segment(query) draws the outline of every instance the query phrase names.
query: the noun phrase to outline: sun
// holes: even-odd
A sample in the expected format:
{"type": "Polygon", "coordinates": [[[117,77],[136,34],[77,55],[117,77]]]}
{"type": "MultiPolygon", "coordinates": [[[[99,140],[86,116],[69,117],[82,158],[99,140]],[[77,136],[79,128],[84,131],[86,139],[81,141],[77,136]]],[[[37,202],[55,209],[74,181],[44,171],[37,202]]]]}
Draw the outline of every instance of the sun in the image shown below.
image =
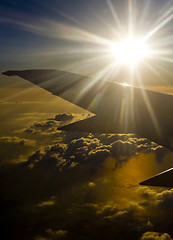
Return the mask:
{"type": "Polygon", "coordinates": [[[127,39],[122,41],[118,43],[113,44],[113,46],[111,50],[113,55],[119,63],[126,63],[130,65],[134,65],[147,56],[149,52],[144,40],[140,39],[133,38],[129,38],[127,39]]]}

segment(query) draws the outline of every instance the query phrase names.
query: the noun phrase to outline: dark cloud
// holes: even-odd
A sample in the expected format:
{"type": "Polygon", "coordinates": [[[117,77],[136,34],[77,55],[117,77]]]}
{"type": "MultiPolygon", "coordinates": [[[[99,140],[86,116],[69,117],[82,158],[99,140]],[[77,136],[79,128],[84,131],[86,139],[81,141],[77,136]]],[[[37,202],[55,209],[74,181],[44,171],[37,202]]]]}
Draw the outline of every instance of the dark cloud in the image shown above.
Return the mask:
{"type": "MultiPolygon", "coordinates": [[[[6,197],[1,206],[6,210],[1,217],[1,223],[6,217],[6,225],[8,221],[14,227],[9,227],[9,239],[24,239],[27,233],[27,239],[43,240],[66,239],[106,239],[139,239],[146,236],[143,232],[151,231],[172,233],[171,217],[173,206],[172,190],[156,189],[138,186],[139,181],[146,169],[142,166],[152,166],[158,152],[163,152],[162,161],[157,161],[154,166],[162,163],[167,153],[162,147],[143,138],[138,138],[134,135],[114,134],[96,134],[64,132],[56,132],[55,125],[61,121],[55,121],[54,117],[44,122],[33,124],[31,133],[25,131],[25,138],[5,138],[2,141],[5,145],[12,144],[16,146],[21,146],[33,149],[35,142],[26,138],[33,136],[38,141],[37,148],[33,153],[25,151],[29,156],[25,164],[17,164],[15,170],[6,177],[2,179],[3,184],[1,188],[2,195],[6,197]],[[5,203],[8,199],[11,199],[11,213],[8,211],[9,205],[5,203]],[[47,134],[43,141],[43,134],[47,134]],[[164,218],[164,225],[162,221],[164,218]]],[[[8,175],[3,172],[3,176],[8,175]]]]}
{"type": "Polygon", "coordinates": [[[1,163],[6,163],[9,161],[13,161],[15,160],[19,162],[22,161],[26,160],[26,158],[35,148],[35,142],[36,141],[27,139],[16,137],[1,137],[0,140],[0,155],[1,163]]]}
{"type": "Polygon", "coordinates": [[[56,115],[53,119],[52,117],[52,120],[59,121],[64,121],[64,122],[68,121],[72,121],[74,117],[74,114],[66,113],[62,113],[64,114],[60,114],[56,115]]]}
{"type": "Polygon", "coordinates": [[[170,152],[165,148],[159,145],[158,147],[158,145],[156,146],[154,148],[154,145],[151,149],[151,151],[155,152],[157,161],[160,162],[161,162],[166,154],[170,152]]]}
{"type": "Polygon", "coordinates": [[[128,157],[136,154],[136,143],[132,143],[132,142],[128,140],[126,141],[118,140],[112,143],[111,144],[111,152],[114,157],[119,158],[125,157],[126,158],[128,157]]]}
{"type": "Polygon", "coordinates": [[[142,195],[143,199],[146,199],[146,203],[145,201],[141,204],[143,205],[155,208],[155,209],[159,209],[161,212],[162,210],[161,214],[165,214],[168,215],[173,212],[173,188],[169,190],[164,190],[166,189],[162,188],[161,187],[162,191],[158,193],[157,191],[153,190],[148,187],[144,187],[140,189],[140,194],[142,195]]]}
{"type": "Polygon", "coordinates": [[[68,233],[68,231],[64,230],[53,230],[50,228],[46,230],[43,238],[43,236],[36,236],[34,240],[60,240],[58,239],[62,240],[65,239],[63,240],[67,239],[68,233]]]}
{"type": "Polygon", "coordinates": [[[97,154],[95,153],[102,155],[106,157],[110,155],[122,161],[126,161],[128,157],[135,155],[142,152],[154,152],[158,161],[160,163],[167,152],[166,149],[152,142],[145,138],[138,138],[132,134],[95,134],[77,133],[65,132],[57,131],[57,127],[59,127],[65,124],[80,120],[87,117],[87,114],[62,113],[55,116],[45,121],[39,122],[36,123],[29,128],[24,131],[24,136],[32,138],[33,134],[38,140],[38,146],[41,142],[45,144],[46,140],[42,138],[42,135],[46,135],[46,139],[50,139],[51,144],[53,140],[56,141],[59,137],[59,141],[64,142],[68,145],[68,147],[66,155],[71,158],[73,156],[76,158],[80,158],[81,155],[83,159],[87,159],[92,157],[97,154]],[[94,148],[93,144],[97,144],[94,148]],[[75,152],[75,154],[72,153],[75,152]]]}
{"type": "Polygon", "coordinates": [[[159,207],[160,208],[166,210],[168,212],[172,212],[173,210],[173,189],[169,190],[166,190],[158,194],[157,195],[157,204],[159,207]]]}
{"type": "Polygon", "coordinates": [[[47,121],[39,123],[36,123],[29,129],[32,130],[30,129],[35,130],[33,129],[37,130],[44,131],[48,130],[53,127],[54,121],[52,120],[48,120],[50,121],[47,121]]]}
{"type": "Polygon", "coordinates": [[[136,186],[136,188],[127,186],[120,186],[121,175],[117,181],[119,170],[115,167],[116,159],[111,158],[111,145],[102,145],[95,136],[89,135],[72,141],[75,147],[73,152],[69,152],[68,144],[61,143],[46,147],[32,155],[26,164],[31,168],[24,167],[19,171],[11,178],[11,183],[7,183],[8,192],[18,198],[19,205],[13,207],[18,215],[14,222],[14,218],[10,215],[8,221],[12,221],[18,232],[11,230],[10,234],[16,239],[20,239],[28,232],[29,239],[44,239],[48,240],[61,239],[83,239],[86,235],[88,239],[127,239],[132,240],[140,238],[145,231],[155,230],[156,221],[149,209],[155,209],[155,216],[159,216],[161,208],[161,201],[164,201],[167,196],[171,197],[171,192],[167,193],[162,191],[158,192],[149,188],[136,186]],[[103,157],[98,154],[104,150],[109,151],[108,157],[103,157]],[[84,155],[84,159],[79,159],[75,153],[80,150],[84,155]],[[85,159],[85,152],[91,154],[92,158],[85,159]],[[22,184],[16,179],[22,179],[22,184]],[[150,205],[142,204],[147,201],[150,205]],[[78,164],[72,167],[72,163],[78,164]]]}
{"type": "MultiPolygon", "coordinates": [[[[36,153],[29,157],[28,164],[34,168],[34,165],[47,166],[56,168],[60,170],[74,166],[79,166],[78,164],[86,163],[88,161],[93,161],[92,168],[95,164],[97,168],[107,157],[112,157],[116,159],[116,164],[122,163],[126,161],[131,157],[136,155],[142,152],[154,152],[156,155],[162,152],[162,159],[167,150],[153,143],[144,138],[136,138],[131,135],[107,134],[102,135],[96,134],[86,134],[78,133],[74,134],[65,132],[67,133],[63,133],[59,139],[60,143],[55,144],[50,146],[43,149],[42,152],[38,151],[36,153]],[[108,140],[106,141],[106,135],[108,140]],[[105,145],[105,140],[107,143],[105,145]]],[[[39,127],[38,123],[35,127],[39,127]]],[[[47,123],[49,126],[49,122],[47,122],[47,123]]]]}
{"type": "Polygon", "coordinates": [[[48,132],[51,134],[52,132],[56,132],[58,127],[60,127],[68,123],[68,124],[73,122],[78,121],[87,117],[89,115],[87,114],[82,114],[64,113],[60,113],[62,114],[58,114],[53,117],[50,118],[46,120],[41,122],[37,122],[29,128],[23,130],[27,133],[38,133],[43,134],[48,132]]]}

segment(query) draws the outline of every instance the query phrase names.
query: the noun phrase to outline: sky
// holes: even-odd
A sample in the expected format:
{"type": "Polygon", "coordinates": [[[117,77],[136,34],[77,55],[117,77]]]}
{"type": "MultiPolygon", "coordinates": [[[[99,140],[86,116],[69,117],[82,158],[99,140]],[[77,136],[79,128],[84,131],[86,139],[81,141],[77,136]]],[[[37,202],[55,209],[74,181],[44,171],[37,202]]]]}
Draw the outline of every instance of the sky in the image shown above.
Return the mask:
{"type": "MultiPolygon", "coordinates": [[[[99,5],[95,2],[93,7],[93,1],[49,1],[49,3],[46,1],[1,1],[1,31],[4,33],[1,37],[1,50],[3,53],[1,62],[2,62],[3,69],[9,66],[11,61],[16,67],[20,66],[24,67],[28,64],[32,64],[32,68],[36,64],[41,67],[45,66],[47,64],[54,67],[62,67],[57,55],[61,47],[63,52],[69,52],[72,45],[77,48],[82,47],[83,42],[77,45],[72,41],[65,40],[55,36],[52,36],[52,32],[58,32],[56,26],[52,26],[53,30],[49,33],[48,21],[53,21],[53,24],[60,23],[70,25],[70,33],[67,32],[67,35],[73,34],[73,26],[84,27],[93,29],[92,24],[101,18],[95,14],[93,8],[98,11],[104,12],[105,2],[99,1],[99,5]],[[39,63],[33,62],[32,53],[34,52],[38,60],[39,58],[39,63]],[[34,30],[35,24],[42,28],[41,33],[34,30]],[[16,54],[19,56],[20,65],[17,63],[15,58],[16,54]],[[93,19],[92,21],[86,16],[90,15],[93,19]],[[7,65],[4,66],[4,59],[7,65]],[[52,63],[50,58],[53,58],[52,63]],[[42,59],[46,57],[46,60],[42,59]]],[[[60,53],[60,59],[63,53],[60,53]]]]}
{"type": "MultiPolygon", "coordinates": [[[[18,76],[8,76],[0,74],[0,213],[0,231],[6,240],[57,240],[106,239],[131,240],[173,240],[173,188],[142,186],[138,183],[172,167],[173,152],[145,138],[131,134],[103,134],[61,131],[56,128],[90,117],[91,113],[60,98],[18,76]]],[[[29,69],[56,69],[92,76],[92,80],[108,80],[131,84],[164,93],[173,94],[172,68],[173,56],[172,36],[173,32],[173,0],[151,0],[111,0],[30,0],[26,1],[0,0],[0,73],[12,69],[18,70],[29,69]],[[114,53],[115,44],[128,36],[132,31],[136,37],[146,38],[151,54],[136,64],[116,62],[114,53]]]]}
{"type": "MultiPolygon", "coordinates": [[[[153,52],[148,60],[148,57],[142,66],[138,66],[138,70],[141,71],[141,75],[147,78],[144,74],[148,73],[150,77],[155,78],[159,75],[163,78],[167,78],[171,76],[172,50],[172,0],[167,1],[155,0],[138,1],[126,0],[121,1],[99,0],[91,1],[77,0],[71,1],[67,0],[61,1],[37,1],[0,1],[0,28],[1,32],[0,47],[1,54],[0,59],[0,71],[13,69],[49,68],[67,70],[73,72],[79,72],[85,74],[94,74],[104,68],[115,60],[113,54],[110,54],[109,44],[113,42],[122,41],[123,38],[127,37],[129,29],[133,30],[135,37],[147,37],[149,46],[153,52]]],[[[127,70],[127,76],[129,76],[129,72],[123,65],[119,80],[127,70]]],[[[116,64],[112,66],[117,72],[119,67],[116,64]]]]}

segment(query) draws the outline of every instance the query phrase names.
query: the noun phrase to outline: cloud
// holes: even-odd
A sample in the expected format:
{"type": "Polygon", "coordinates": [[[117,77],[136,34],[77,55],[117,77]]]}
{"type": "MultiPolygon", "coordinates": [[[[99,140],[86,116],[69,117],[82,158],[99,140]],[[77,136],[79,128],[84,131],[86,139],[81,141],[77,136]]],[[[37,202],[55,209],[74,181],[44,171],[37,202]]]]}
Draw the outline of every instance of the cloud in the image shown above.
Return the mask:
{"type": "MultiPolygon", "coordinates": [[[[28,164],[33,167],[36,165],[42,166],[53,167],[62,171],[71,167],[79,167],[79,164],[89,163],[89,161],[93,161],[92,165],[93,169],[98,167],[106,158],[111,157],[115,158],[117,166],[122,163],[127,161],[131,157],[141,153],[142,152],[146,153],[153,152],[157,155],[161,152],[162,154],[160,158],[164,157],[165,153],[167,153],[164,148],[155,144],[144,138],[137,138],[133,135],[111,134],[101,134],[103,135],[95,134],[63,132],[61,136],[59,135],[59,143],[50,146],[45,148],[42,152],[37,151],[36,153],[29,157],[28,164]]],[[[53,120],[50,120],[45,123],[41,124],[35,124],[31,129],[43,129],[47,129],[51,125],[53,120]]],[[[57,116],[64,119],[71,118],[71,115],[60,114],[51,119],[57,118],[57,116]]]]}
{"type": "MultiPolygon", "coordinates": [[[[153,225],[152,229],[154,227],[161,232],[166,232],[172,234],[172,224],[173,218],[172,214],[173,208],[173,189],[165,190],[165,188],[159,188],[143,187],[145,188],[140,188],[140,194],[142,197],[141,201],[139,203],[145,210],[147,216],[151,219],[153,225]]],[[[161,236],[159,235],[154,235],[152,239],[173,239],[171,238],[166,238],[166,235],[161,236]]],[[[149,238],[141,238],[144,239],[151,239],[149,238]]]]}
{"type": "Polygon", "coordinates": [[[58,237],[65,236],[68,232],[69,231],[62,230],[54,231],[51,229],[47,229],[47,231],[46,232],[52,236],[54,237],[58,237]]]}
{"type": "Polygon", "coordinates": [[[95,134],[77,133],[57,131],[57,128],[68,123],[78,121],[89,116],[86,114],[62,113],[63,114],[58,114],[53,117],[41,122],[37,122],[32,126],[24,131],[24,135],[32,137],[34,133],[38,140],[38,144],[42,143],[46,144],[46,140],[51,142],[59,138],[59,141],[64,142],[69,146],[67,150],[64,158],[68,157],[72,159],[73,157],[78,163],[82,155],[82,159],[89,159],[93,158],[102,160],[101,159],[111,156],[115,158],[119,161],[127,161],[129,157],[134,156],[142,152],[147,153],[154,152],[159,163],[162,161],[164,157],[168,152],[165,148],[154,143],[145,138],[138,138],[132,134],[95,134]],[[46,139],[42,139],[42,135],[46,135],[46,139]]]}
{"type": "Polygon", "coordinates": [[[42,167],[57,170],[55,169],[60,169],[58,170],[62,171],[62,168],[66,166],[67,162],[69,163],[70,162],[65,160],[67,159],[63,159],[64,152],[65,152],[67,147],[66,144],[55,144],[57,145],[49,146],[42,150],[38,150],[28,158],[27,164],[31,169],[36,166],[38,167],[42,167]]]}
{"type": "Polygon", "coordinates": [[[44,235],[45,235],[44,237],[40,236],[36,236],[35,239],[36,240],[53,240],[64,239],[68,239],[66,238],[68,235],[68,231],[64,230],[53,230],[50,228],[48,229],[47,229],[44,235]]]}
{"type": "MultiPolygon", "coordinates": [[[[109,202],[108,206],[104,206],[104,207],[101,211],[101,212],[104,216],[104,219],[111,220],[117,220],[115,221],[122,219],[125,221],[126,220],[132,218],[134,213],[138,212],[140,208],[141,208],[139,204],[134,202],[130,202],[127,207],[123,207],[120,205],[118,205],[112,204],[112,207],[110,203],[109,202]]],[[[100,213],[100,211],[97,212],[100,213]]]]}
{"type": "MultiPolygon", "coordinates": [[[[36,123],[33,132],[38,134],[41,143],[37,149],[34,149],[34,153],[30,153],[27,162],[18,168],[13,175],[10,176],[4,185],[2,193],[8,198],[16,199],[11,204],[15,215],[20,216],[15,218],[9,213],[8,218],[18,230],[20,236],[25,236],[27,230],[32,239],[42,240],[67,239],[82,239],[85,234],[90,239],[103,239],[103,237],[111,239],[139,239],[145,231],[159,231],[171,234],[172,208],[172,190],[156,189],[138,186],[139,179],[146,176],[145,173],[154,174],[148,171],[154,166],[158,166],[164,161],[153,163],[155,160],[156,153],[163,150],[163,160],[164,160],[164,150],[159,146],[151,142],[144,138],[138,138],[134,135],[114,134],[100,134],[63,132],[53,133],[55,138],[51,138],[52,134],[50,130],[45,141],[41,140],[43,132],[54,128],[54,123],[60,124],[60,121],[56,121],[55,116],[42,123],[36,123]],[[164,219],[164,224],[160,222],[159,218],[164,219]],[[19,229],[22,224],[23,230],[19,229]]],[[[12,142],[18,145],[34,146],[35,142],[30,141],[25,138],[8,138],[4,141],[7,145],[12,142]]],[[[58,115],[58,120],[67,118],[60,118],[63,115],[58,115]]],[[[24,133],[31,138],[32,134],[24,133]]],[[[12,230],[11,236],[16,233],[12,230]]],[[[8,209],[7,205],[4,209],[8,209]]]]}
{"type": "Polygon", "coordinates": [[[162,234],[157,232],[146,232],[142,235],[141,240],[172,240],[172,239],[169,234],[165,233],[162,234]]]}
{"type": "Polygon", "coordinates": [[[164,188],[160,188],[163,190],[160,192],[155,191],[157,190],[150,189],[150,187],[142,187],[144,188],[140,188],[139,191],[140,195],[142,196],[144,201],[140,204],[151,207],[157,211],[160,211],[160,214],[165,215],[169,215],[173,210],[173,188],[169,190],[165,190],[164,188]]]}
{"type": "MultiPolygon", "coordinates": [[[[16,184],[16,178],[12,177],[11,181],[15,183],[11,186],[17,185],[17,190],[13,190],[14,196],[17,196],[19,203],[19,207],[13,206],[20,217],[16,219],[18,230],[23,237],[30,225],[30,235],[32,239],[40,240],[69,239],[82,239],[84,235],[91,239],[103,239],[103,237],[111,239],[139,239],[143,233],[152,229],[157,231],[158,226],[156,220],[159,219],[161,206],[159,202],[165,199],[166,194],[171,196],[171,193],[158,192],[149,188],[136,186],[122,185],[121,184],[126,176],[123,174],[119,175],[119,171],[124,167],[125,163],[119,168],[116,167],[116,160],[110,156],[112,145],[103,145],[99,139],[94,135],[89,134],[84,137],[72,139],[70,143],[75,146],[71,153],[67,143],[61,143],[46,147],[32,155],[30,159],[29,165],[33,164],[32,168],[22,169],[22,179],[20,170],[17,173],[22,184],[16,184]],[[110,150],[108,158],[103,157],[98,154],[103,149],[110,150]],[[19,227],[24,220],[26,223],[21,231],[19,227]],[[83,153],[84,157],[78,158],[78,153],[83,153]],[[76,166],[71,167],[71,163],[77,163],[76,166]],[[154,209],[154,218],[153,215],[150,209],[154,209]],[[91,159],[86,152],[92,155],[91,159]],[[36,221],[37,229],[34,228],[36,221]],[[22,202],[19,196],[22,196],[22,202]],[[142,204],[146,202],[149,204],[142,204]]],[[[165,228],[162,232],[172,232],[165,228]]],[[[9,193],[12,187],[6,186],[9,193]]],[[[139,158],[138,161],[145,160],[139,158]]]]}
{"type": "Polygon", "coordinates": [[[155,190],[148,188],[150,187],[142,187],[138,189],[139,193],[142,197],[144,199],[148,199],[146,200],[150,199],[150,200],[154,198],[155,198],[156,192],[157,191],[153,191],[155,190]]]}
{"type": "Polygon", "coordinates": [[[112,143],[111,144],[111,148],[112,146],[111,152],[114,157],[118,158],[122,157],[122,156],[126,158],[128,157],[136,154],[136,143],[131,142],[127,140],[128,141],[118,140],[112,143]]]}
{"type": "Polygon", "coordinates": [[[93,157],[96,159],[100,159],[99,160],[107,158],[109,155],[110,157],[111,152],[109,151],[110,150],[103,147],[98,147],[95,149],[90,151],[88,156],[89,158],[89,159],[93,157]]]}
{"type": "Polygon", "coordinates": [[[151,151],[155,152],[157,161],[160,162],[161,162],[166,154],[170,152],[165,148],[159,145],[158,147],[158,145],[154,147],[151,147],[151,151]]]}
{"type": "Polygon", "coordinates": [[[45,201],[40,202],[42,203],[37,204],[38,207],[46,207],[51,206],[55,204],[55,198],[56,200],[55,196],[52,196],[49,200],[45,201]]]}
{"type": "Polygon", "coordinates": [[[87,115],[88,114],[83,114],[65,113],[61,113],[56,115],[55,116],[50,118],[45,121],[39,122],[37,122],[29,128],[28,129],[24,129],[24,132],[29,133],[40,133],[40,134],[56,132],[58,127],[62,126],[68,123],[70,123],[84,119],[87,115]]]}
{"type": "Polygon", "coordinates": [[[32,153],[31,152],[35,149],[35,142],[36,141],[32,140],[21,138],[15,136],[13,137],[1,137],[0,140],[0,153],[1,163],[6,163],[9,161],[18,161],[18,162],[26,160],[27,155],[32,153]]]}
{"type": "Polygon", "coordinates": [[[53,119],[52,117],[52,120],[59,121],[66,121],[64,122],[68,121],[72,121],[74,117],[74,114],[67,113],[64,113],[56,115],[53,119]]]}
{"type": "Polygon", "coordinates": [[[30,131],[31,133],[45,131],[52,130],[52,128],[56,126],[54,126],[55,124],[55,122],[51,120],[48,120],[48,121],[37,123],[36,123],[28,129],[27,129],[24,131],[29,133],[30,131]]]}
{"type": "Polygon", "coordinates": [[[157,204],[159,207],[160,208],[166,210],[167,212],[172,211],[173,211],[173,189],[169,190],[167,190],[160,192],[162,193],[157,194],[157,204]]]}

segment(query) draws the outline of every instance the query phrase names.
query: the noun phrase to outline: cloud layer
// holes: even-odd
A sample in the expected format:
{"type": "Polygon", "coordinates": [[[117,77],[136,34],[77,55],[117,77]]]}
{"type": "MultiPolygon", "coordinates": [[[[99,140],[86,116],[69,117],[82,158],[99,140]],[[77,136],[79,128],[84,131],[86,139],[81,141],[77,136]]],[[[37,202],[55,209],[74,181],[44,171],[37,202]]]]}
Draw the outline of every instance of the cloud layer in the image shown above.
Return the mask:
{"type": "Polygon", "coordinates": [[[1,219],[2,224],[10,229],[6,234],[8,239],[23,239],[27,232],[28,239],[42,240],[69,239],[83,239],[86,235],[88,239],[158,239],[171,239],[172,232],[173,191],[160,188],[141,187],[137,184],[146,177],[152,175],[154,171],[160,171],[169,161],[173,156],[162,147],[144,138],[138,138],[134,135],[77,133],[56,131],[57,125],[72,121],[79,117],[72,114],[61,114],[42,122],[36,123],[27,131],[26,129],[18,133],[18,137],[5,137],[0,140],[0,147],[11,152],[10,158],[22,156],[27,161],[15,165],[10,171],[0,167],[0,173],[2,177],[1,196],[1,206],[4,210],[1,219]]]}

